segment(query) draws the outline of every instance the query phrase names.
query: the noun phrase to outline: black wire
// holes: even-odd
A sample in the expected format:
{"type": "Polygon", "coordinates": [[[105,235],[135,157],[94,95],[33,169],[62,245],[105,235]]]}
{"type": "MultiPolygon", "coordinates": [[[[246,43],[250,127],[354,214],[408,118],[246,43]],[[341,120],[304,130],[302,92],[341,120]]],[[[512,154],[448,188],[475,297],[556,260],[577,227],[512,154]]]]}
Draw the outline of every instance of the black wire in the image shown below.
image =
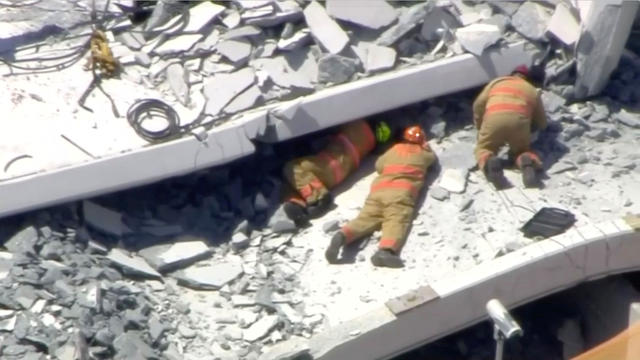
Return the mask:
{"type": "Polygon", "coordinates": [[[164,141],[180,135],[184,130],[180,125],[180,121],[179,116],[175,110],[169,105],[160,100],[147,98],[138,100],[127,110],[127,119],[130,125],[136,132],[139,136],[150,142],[155,142],[164,141]],[[168,124],[164,129],[157,131],[152,131],[144,128],[143,121],[151,115],[159,115],[163,117],[167,120],[168,124]]]}

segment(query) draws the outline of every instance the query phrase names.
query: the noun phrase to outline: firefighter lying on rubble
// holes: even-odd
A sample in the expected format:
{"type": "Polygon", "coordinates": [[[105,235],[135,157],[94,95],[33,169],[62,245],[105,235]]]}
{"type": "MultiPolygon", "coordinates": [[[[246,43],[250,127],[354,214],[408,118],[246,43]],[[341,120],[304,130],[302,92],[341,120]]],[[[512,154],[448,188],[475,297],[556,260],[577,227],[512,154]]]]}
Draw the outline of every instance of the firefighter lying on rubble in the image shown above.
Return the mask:
{"type": "Polygon", "coordinates": [[[325,257],[329,263],[336,263],[340,249],[344,246],[369,235],[381,228],[382,234],[377,252],[371,258],[373,265],[387,267],[398,268],[404,266],[399,254],[404,243],[413,218],[416,199],[423,185],[427,169],[435,162],[436,157],[429,147],[423,130],[418,126],[411,126],[405,129],[402,141],[394,145],[378,158],[375,165],[378,175],[372,183],[369,194],[361,211],[357,217],[345,225],[333,237],[325,253],[325,257]]]}
{"type": "Polygon", "coordinates": [[[543,166],[538,155],[530,150],[531,137],[532,131],[543,130],[547,124],[544,108],[536,89],[531,83],[536,76],[530,76],[530,71],[527,66],[521,65],[516,68],[510,76],[500,77],[492,81],[486,86],[473,103],[474,124],[478,130],[478,136],[475,155],[479,167],[484,173],[487,179],[499,189],[502,185],[504,178],[501,160],[496,156],[501,147],[508,143],[510,157],[521,171],[525,187],[534,187],[538,185],[537,171],[543,166]]]}
{"type": "Polygon", "coordinates": [[[307,224],[309,219],[319,217],[328,211],[333,206],[333,198],[330,191],[358,168],[361,161],[366,156],[378,145],[384,146],[392,135],[392,128],[383,121],[378,121],[372,124],[364,120],[359,120],[341,126],[337,134],[330,137],[328,142],[322,151],[313,155],[296,158],[286,163],[283,169],[283,175],[291,187],[284,190],[284,201],[283,208],[288,217],[296,223],[299,227],[307,224]]]}

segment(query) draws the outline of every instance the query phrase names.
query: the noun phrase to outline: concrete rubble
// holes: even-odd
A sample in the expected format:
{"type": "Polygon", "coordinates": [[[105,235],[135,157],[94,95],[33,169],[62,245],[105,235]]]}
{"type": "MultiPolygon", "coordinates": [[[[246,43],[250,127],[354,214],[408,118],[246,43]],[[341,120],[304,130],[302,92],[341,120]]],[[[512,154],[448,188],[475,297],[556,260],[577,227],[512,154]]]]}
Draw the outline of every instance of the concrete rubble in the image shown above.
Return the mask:
{"type": "MultiPolygon", "coordinates": [[[[503,205],[509,201],[531,209],[550,204],[572,209],[584,223],[609,217],[611,212],[638,212],[639,158],[626,150],[638,140],[638,118],[629,106],[640,96],[632,87],[640,69],[637,63],[625,57],[601,96],[571,104],[572,77],[550,83],[542,94],[551,125],[534,145],[542,154],[549,177],[547,190],[523,192],[517,185],[518,173],[507,171],[516,186],[499,197],[472,168],[475,131],[469,121],[473,91],[431,100],[401,110],[429,130],[432,148],[438,153],[441,170],[434,173],[403,253],[408,267],[394,272],[378,271],[373,278],[367,258],[376,247],[366,243],[350,265],[328,266],[322,255],[327,239],[358,211],[368,187],[371,165],[364,164],[353,187],[337,196],[338,208],[299,231],[279,207],[280,169],[284,161],[298,152],[289,144],[256,144],[256,155],[227,165],[142,188],[52,208],[4,220],[21,226],[9,235],[0,237],[7,251],[0,253],[0,353],[3,358],[72,357],[84,341],[90,353],[114,359],[197,358],[244,359],[292,359],[309,354],[309,338],[419,284],[527,245],[517,229],[532,213],[503,205]]],[[[186,7],[190,16],[184,28],[171,24],[175,16],[166,16],[151,27],[166,27],[162,35],[138,36],[141,26],[125,21],[112,35],[144,61],[124,67],[129,75],[138,73],[144,86],[161,89],[171,104],[191,107],[202,96],[204,115],[220,118],[258,106],[309,94],[326,87],[382,72],[453,56],[460,49],[479,56],[490,47],[525,38],[541,41],[552,35],[567,45],[576,43],[575,27],[564,33],[556,25],[575,11],[541,2],[470,4],[462,1],[413,3],[375,1],[378,12],[361,12],[343,2],[238,1],[219,3],[205,2],[186,7]]],[[[561,67],[570,61],[561,50],[551,66],[561,67]]],[[[9,43],[0,37],[0,48],[9,43]]]]}

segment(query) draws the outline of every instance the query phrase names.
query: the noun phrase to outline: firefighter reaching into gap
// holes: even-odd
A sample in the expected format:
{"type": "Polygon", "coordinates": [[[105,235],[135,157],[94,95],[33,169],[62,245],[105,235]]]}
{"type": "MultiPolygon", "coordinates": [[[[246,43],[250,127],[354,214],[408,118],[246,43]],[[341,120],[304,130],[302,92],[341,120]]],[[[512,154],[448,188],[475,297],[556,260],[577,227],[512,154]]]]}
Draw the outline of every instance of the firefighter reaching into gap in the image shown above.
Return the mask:
{"type": "Polygon", "coordinates": [[[378,175],[371,185],[370,192],[361,211],[357,217],[345,225],[333,236],[325,253],[325,257],[329,263],[336,263],[341,248],[371,234],[381,228],[382,235],[377,252],[372,256],[371,260],[374,266],[398,268],[404,266],[399,254],[404,244],[414,213],[414,209],[418,195],[424,184],[424,179],[428,168],[436,161],[436,157],[427,144],[426,135],[420,126],[410,126],[405,129],[402,141],[392,146],[381,156],[377,160],[375,166],[378,175]]]}
{"type": "Polygon", "coordinates": [[[378,145],[383,145],[392,137],[392,128],[386,123],[382,121],[377,121],[372,125],[364,120],[358,120],[341,126],[338,132],[331,137],[323,150],[316,154],[293,159],[286,163],[283,169],[283,175],[290,186],[285,189],[283,209],[289,218],[295,222],[298,227],[306,225],[309,219],[319,217],[328,211],[333,206],[333,197],[330,191],[358,168],[362,160],[378,145]]]}
{"type": "Polygon", "coordinates": [[[487,179],[498,188],[502,187],[504,180],[502,164],[497,154],[501,147],[508,144],[510,157],[521,171],[525,187],[534,187],[538,185],[537,171],[543,166],[539,156],[530,149],[532,131],[545,129],[547,125],[546,116],[542,102],[532,82],[537,76],[531,75],[528,66],[520,65],[508,76],[500,77],[487,84],[473,103],[474,124],[478,130],[478,136],[475,155],[479,167],[484,173],[487,179]]]}

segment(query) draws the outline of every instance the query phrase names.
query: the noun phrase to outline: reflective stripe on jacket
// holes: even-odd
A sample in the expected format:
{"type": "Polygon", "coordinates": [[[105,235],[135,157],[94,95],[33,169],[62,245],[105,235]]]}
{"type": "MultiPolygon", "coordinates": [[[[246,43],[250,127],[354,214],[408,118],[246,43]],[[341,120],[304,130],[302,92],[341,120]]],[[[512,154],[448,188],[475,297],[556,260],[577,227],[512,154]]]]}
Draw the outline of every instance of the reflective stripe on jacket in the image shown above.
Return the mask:
{"type": "Polygon", "coordinates": [[[423,147],[417,144],[405,143],[400,143],[393,146],[376,161],[376,170],[379,175],[373,182],[371,188],[371,192],[375,192],[385,190],[398,190],[402,192],[408,192],[414,197],[418,194],[423,184],[425,174],[427,170],[435,160],[435,156],[428,147],[423,147]]]}

